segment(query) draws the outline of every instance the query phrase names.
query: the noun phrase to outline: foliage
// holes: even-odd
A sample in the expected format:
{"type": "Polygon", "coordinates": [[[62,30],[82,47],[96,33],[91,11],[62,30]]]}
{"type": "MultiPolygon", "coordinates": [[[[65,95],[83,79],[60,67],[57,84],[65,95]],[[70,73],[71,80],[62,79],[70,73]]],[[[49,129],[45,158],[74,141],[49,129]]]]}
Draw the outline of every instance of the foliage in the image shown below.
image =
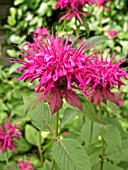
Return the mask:
{"type": "MultiPolygon", "coordinates": [[[[58,170],[106,170],[110,169],[115,170],[128,170],[128,118],[127,112],[128,108],[128,86],[126,80],[126,85],[121,88],[125,102],[122,108],[120,108],[108,100],[106,104],[102,103],[100,107],[96,107],[94,103],[90,103],[78,90],[79,97],[83,106],[83,112],[71,106],[64,101],[64,104],[62,108],[59,112],[58,133],[56,128],[57,124],[57,113],[51,117],[51,115],[49,106],[46,101],[37,102],[37,96],[34,92],[33,88],[36,83],[31,84],[27,82],[17,81],[14,77],[20,77],[21,74],[17,72],[18,64],[13,64],[8,68],[0,67],[0,82],[1,86],[0,91],[0,124],[4,125],[10,116],[12,124],[17,123],[21,128],[23,139],[15,139],[18,143],[17,148],[18,152],[16,154],[8,149],[8,155],[0,153],[0,168],[7,169],[11,168],[18,169],[18,160],[23,161],[24,159],[24,155],[26,155],[27,160],[32,160],[33,165],[36,170],[58,170]],[[8,156],[9,164],[4,162],[7,161],[8,156]],[[103,169],[100,167],[103,162],[103,169]],[[98,113],[102,111],[102,116],[98,113]]],[[[12,45],[12,49],[6,51],[9,56],[14,58],[18,56],[18,52],[22,47],[24,40],[31,42],[33,41],[33,32],[39,27],[48,27],[50,33],[53,33],[57,25],[57,29],[60,35],[71,33],[71,40],[80,35],[81,35],[78,39],[82,40],[83,45],[90,44],[90,46],[94,45],[97,50],[106,48],[110,48],[112,52],[114,51],[118,52],[117,61],[120,57],[127,58],[127,48],[128,38],[127,19],[128,15],[127,10],[127,1],[125,0],[120,1],[118,0],[111,2],[110,11],[94,6],[93,7],[87,6],[87,10],[92,14],[85,17],[82,24],[74,18],[68,21],[58,22],[61,16],[62,11],[55,8],[55,0],[46,1],[48,0],[14,0],[14,6],[10,8],[8,19],[5,27],[7,30],[7,42],[12,45]],[[112,29],[117,30],[118,34],[116,38],[109,38],[106,31],[112,29]]],[[[118,88],[113,90],[118,92],[118,88]]]]}

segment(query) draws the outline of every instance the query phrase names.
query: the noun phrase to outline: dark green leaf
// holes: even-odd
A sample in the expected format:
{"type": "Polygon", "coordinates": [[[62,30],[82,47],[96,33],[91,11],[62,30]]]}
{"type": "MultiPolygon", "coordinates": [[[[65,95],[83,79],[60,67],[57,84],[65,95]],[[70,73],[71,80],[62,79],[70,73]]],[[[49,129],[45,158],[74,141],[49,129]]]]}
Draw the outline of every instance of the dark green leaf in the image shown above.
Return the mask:
{"type": "Polygon", "coordinates": [[[52,150],[53,150],[53,155],[55,160],[63,170],[91,170],[91,167],[89,159],[84,149],[76,140],[72,139],[63,139],[62,141],[58,140],[58,141],[54,143],[52,150]]]}
{"type": "Polygon", "coordinates": [[[112,147],[115,151],[117,151],[121,152],[122,147],[121,146],[121,136],[119,131],[116,126],[109,124],[105,125],[104,124],[101,128],[101,134],[103,137],[105,141],[108,145],[108,146],[112,147]]]}
{"type": "Polygon", "coordinates": [[[49,130],[54,133],[54,131],[53,131],[55,128],[55,115],[51,115],[49,107],[46,103],[41,102],[37,104],[34,110],[30,111],[27,115],[32,121],[32,122],[38,129],[42,130],[46,131],[44,130],[49,130]]]}

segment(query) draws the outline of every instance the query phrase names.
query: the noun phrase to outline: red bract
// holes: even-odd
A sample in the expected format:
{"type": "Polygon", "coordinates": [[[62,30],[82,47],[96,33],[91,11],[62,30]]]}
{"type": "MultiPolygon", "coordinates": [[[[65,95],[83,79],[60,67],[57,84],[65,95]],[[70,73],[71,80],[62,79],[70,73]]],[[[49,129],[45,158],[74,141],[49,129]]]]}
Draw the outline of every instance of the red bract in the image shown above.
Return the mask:
{"type": "Polygon", "coordinates": [[[118,31],[116,30],[108,30],[105,32],[107,32],[110,39],[116,38],[118,33],[118,31]]]}
{"type": "Polygon", "coordinates": [[[109,62],[107,58],[104,60],[101,51],[101,56],[99,60],[98,56],[99,55],[95,56],[93,63],[92,61],[92,67],[89,69],[88,74],[85,79],[84,81],[86,82],[87,90],[86,94],[88,99],[91,101],[89,102],[93,102],[97,105],[101,102],[102,102],[106,103],[106,99],[108,99],[116,104],[120,107],[122,106],[123,102],[123,98],[118,94],[111,92],[111,90],[115,87],[121,88],[120,87],[120,86],[125,85],[121,78],[128,80],[128,74],[123,70],[125,69],[121,69],[120,66],[123,61],[120,60],[114,64],[113,64],[115,56],[115,54],[114,53],[112,57],[109,62]]]}
{"type": "Polygon", "coordinates": [[[18,165],[20,168],[20,170],[34,170],[33,165],[33,163],[32,162],[25,159],[24,162],[18,161],[18,165]]]}
{"type": "Polygon", "coordinates": [[[70,45],[69,43],[70,35],[65,39],[63,35],[61,40],[59,38],[57,33],[56,36],[48,36],[44,38],[43,37],[43,41],[37,40],[39,39],[34,38],[35,42],[31,43],[27,42],[25,45],[27,46],[27,50],[23,47],[24,54],[20,54],[28,60],[24,61],[26,60],[20,60],[19,58],[19,63],[23,65],[19,70],[21,72],[24,70],[26,70],[23,74],[19,79],[25,81],[28,79],[30,79],[31,84],[35,79],[39,79],[39,83],[36,87],[36,92],[43,96],[40,98],[43,98],[47,100],[50,105],[52,114],[56,112],[61,108],[63,103],[62,98],[64,97],[68,103],[82,110],[82,106],[77,95],[73,90],[72,88],[75,88],[82,89],[84,92],[86,87],[82,79],[81,74],[81,73],[85,72],[85,65],[87,65],[90,61],[89,56],[87,57],[86,58],[85,53],[88,47],[88,45],[82,45],[76,50],[73,46],[75,39],[70,45]]]}
{"type": "Polygon", "coordinates": [[[58,8],[64,9],[66,8],[67,9],[66,14],[61,17],[60,20],[60,21],[66,19],[66,20],[70,20],[71,19],[75,16],[82,22],[83,22],[81,18],[81,15],[87,14],[91,14],[90,13],[82,10],[82,9],[85,5],[86,4],[93,4],[94,2],[94,0],[64,0],[66,1],[62,0],[58,0],[58,1],[55,5],[55,7],[60,7],[58,8]]]}
{"type": "Polygon", "coordinates": [[[0,127],[0,148],[2,151],[2,153],[6,152],[8,148],[13,151],[16,152],[16,147],[15,147],[18,143],[14,141],[14,139],[19,137],[22,138],[22,136],[21,132],[18,132],[17,129],[21,129],[16,125],[11,125],[10,121],[9,119],[8,124],[7,122],[3,128],[1,124],[0,127]]]}

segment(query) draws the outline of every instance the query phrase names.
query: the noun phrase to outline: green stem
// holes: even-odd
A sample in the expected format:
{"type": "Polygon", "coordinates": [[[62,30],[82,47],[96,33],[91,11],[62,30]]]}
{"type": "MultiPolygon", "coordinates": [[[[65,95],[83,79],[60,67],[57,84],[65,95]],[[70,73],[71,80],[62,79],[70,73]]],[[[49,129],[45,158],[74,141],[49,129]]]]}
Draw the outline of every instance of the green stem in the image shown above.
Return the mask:
{"type": "Polygon", "coordinates": [[[83,126],[85,123],[85,119],[86,121],[84,113],[83,116],[83,126]]]}
{"type": "Polygon", "coordinates": [[[102,143],[103,149],[101,159],[100,170],[103,170],[104,160],[105,149],[104,148],[104,141],[102,137],[102,143]]]}
{"type": "MultiPolygon", "coordinates": [[[[56,139],[58,135],[58,131],[59,119],[59,112],[60,111],[56,112],[56,120],[55,133],[55,134],[56,139]]],[[[54,170],[55,163],[55,159],[52,160],[52,165],[51,170],[54,170]]]]}
{"type": "Polygon", "coordinates": [[[76,31],[76,36],[80,35],[79,34],[79,25],[77,23],[77,18],[75,18],[75,22],[76,28],[75,33],[76,31]]]}
{"type": "Polygon", "coordinates": [[[41,143],[41,130],[39,133],[39,144],[40,144],[38,148],[40,159],[42,163],[42,166],[44,166],[44,159],[42,154],[41,143]]]}
{"type": "Polygon", "coordinates": [[[58,135],[58,130],[59,118],[59,110],[56,114],[56,122],[55,133],[55,137],[59,136],[58,135]]]}
{"type": "Polygon", "coordinates": [[[94,124],[91,120],[91,123],[90,134],[89,147],[93,144],[92,143],[93,131],[94,124]]]}
{"type": "Polygon", "coordinates": [[[5,154],[5,159],[8,166],[9,166],[9,162],[8,153],[8,149],[5,154]]]}
{"type": "Polygon", "coordinates": [[[102,107],[100,102],[99,107],[99,113],[100,123],[102,123],[103,125],[102,114],[102,107]]]}
{"type": "MultiPolygon", "coordinates": [[[[105,149],[104,148],[104,140],[102,136],[101,135],[102,143],[103,151],[102,152],[101,159],[100,170],[103,170],[104,160],[105,149]]],[[[102,112],[102,107],[100,103],[99,106],[99,113],[100,121],[103,125],[102,112]]]]}

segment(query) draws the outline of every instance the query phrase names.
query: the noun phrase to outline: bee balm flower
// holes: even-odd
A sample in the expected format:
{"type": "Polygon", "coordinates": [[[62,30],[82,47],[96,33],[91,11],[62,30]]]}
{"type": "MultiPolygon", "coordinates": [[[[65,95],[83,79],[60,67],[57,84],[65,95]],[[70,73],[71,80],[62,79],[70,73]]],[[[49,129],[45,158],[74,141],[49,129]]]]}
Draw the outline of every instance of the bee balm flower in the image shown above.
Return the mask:
{"type": "Polygon", "coordinates": [[[18,137],[22,138],[22,136],[21,132],[19,132],[16,130],[20,128],[16,125],[11,125],[10,121],[9,119],[8,123],[5,124],[4,127],[1,125],[0,126],[0,148],[2,151],[2,153],[6,152],[8,148],[9,149],[15,152],[16,152],[16,146],[18,143],[13,140],[16,138],[20,138],[18,137]]]}
{"type": "Polygon", "coordinates": [[[122,80],[122,78],[128,80],[128,74],[123,70],[125,69],[120,68],[120,66],[122,63],[122,61],[120,59],[118,62],[114,63],[115,54],[114,53],[112,57],[109,62],[107,59],[107,56],[105,60],[104,61],[101,51],[101,56],[99,60],[98,55],[95,57],[91,67],[89,70],[88,74],[85,75],[86,79],[85,81],[87,86],[87,90],[86,92],[87,98],[91,101],[89,102],[93,102],[97,105],[101,102],[107,103],[106,102],[107,99],[113,102],[119,106],[120,107],[121,107],[123,103],[123,99],[120,95],[120,93],[118,94],[111,92],[112,89],[116,87],[120,88],[122,85],[126,85],[125,84],[122,80]]]}
{"type": "Polygon", "coordinates": [[[85,86],[84,82],[82,80],[80,72],[81,73],[82,73],[86,64],[90,62],[88,57],[86,57],[84,53],[86,52],[85,47],[87,50],[88,46],[89,45],[82,45],[76,50],[73,46],[75,39],[70,45],[69,43],[70,35],[65,39],[63,35],[61,39],[60,39],[56,33],[56,36],[49,36],[45,37],[42,41],[35,38],[35,40],[33,44],[32,44],[28,42],[26,43],[27,49],[23,48],[24,54],[20,54],[28,60],[19,60],[18,62],[23,65],[19,70],[21,73],[24,69],[25,71],[23,74],[19,79],[25,81],[28,79],[30,79],[31,84],[35,79],[39,79],[39,83],[36,87],[36,91],[37,93],[42,95],[42,98],[46,99],[50,105],[52,114],[56,112],[61,108],[63,103],[62,98],[64,97],[69,104],[82,110],[82,106],[77,95],[73,90],[73,88],[76,88],[81,89],[84,91],[86,87],[85,86]]]}
{"type": "Polygon", "coordinates": [[[82,9],[85,5],[86,4],[93,4],[94,2],[94,0],[64,0],[66,1],[62,0],[58,0],[58,1],[55,5],[55,7],[60,7],[58,8],[64,9],[66,8],[67,9],[66,14],[61,17],[60,20],[60,21],[66,19],[66,20],[70,20],[71,19],[75,16],[82,22],[83,22],[81,18],[81,15],[87,14],[91,14],[90,13],[82,10],[82,9]]]}
{"type": "Polygon", "coordinates": [[[33,163],[32,162],[25,159],[24,162],[18,161],[18,165],[20,168],[20,170],[34,170],[33,165],[33,163]]]}

